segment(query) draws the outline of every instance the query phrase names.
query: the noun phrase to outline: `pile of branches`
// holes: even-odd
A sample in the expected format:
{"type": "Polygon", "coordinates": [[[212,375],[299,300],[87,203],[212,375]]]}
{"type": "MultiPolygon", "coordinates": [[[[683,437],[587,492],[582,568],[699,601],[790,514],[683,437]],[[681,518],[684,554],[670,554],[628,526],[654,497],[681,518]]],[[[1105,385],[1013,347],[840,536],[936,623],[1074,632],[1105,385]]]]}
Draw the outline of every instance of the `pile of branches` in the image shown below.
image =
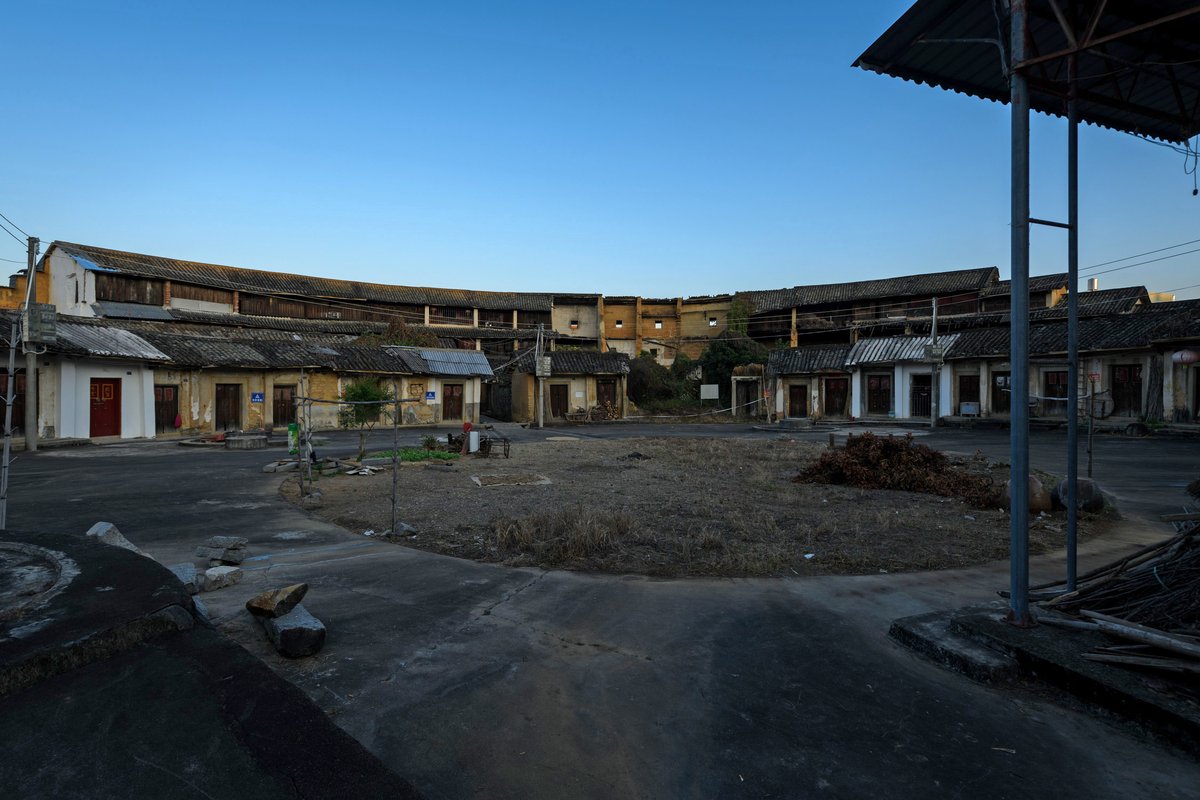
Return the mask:
{"type": "MultiPolygon", "coordinates": [[[[1040,603],[1039,621],[1053,625],[1098,631],[1120,640],[1121,644],[1094,648],[1082,655],[1089,660],[1187,674],[1200,674],[1200,522],[1193,520],[1177,526],[1178,532],[1175,536],[1079,577],[1075,591],[1059,595],[1040,603]],[[1054,612],[1065,612],[1075,618],[1056,616],[1054,612]]],[[[1034,586],[1054,592],[1065,591],[1065,585],[1034,586]]]]}
{"type": "Polygon", "coordinates": [[[882,489],[918,492],[962,499],[976,507],[985,508],[999,506],[1000,496],[990,476],[975,474],[953,467],[944,454],[914,442],[911,434],[902,437],[881,437],[866,433],[860,436],[849,436],[844,447],[824,451],[817,461],[794,478],[793,482],[843,485],[866,489],[882,489]]]}

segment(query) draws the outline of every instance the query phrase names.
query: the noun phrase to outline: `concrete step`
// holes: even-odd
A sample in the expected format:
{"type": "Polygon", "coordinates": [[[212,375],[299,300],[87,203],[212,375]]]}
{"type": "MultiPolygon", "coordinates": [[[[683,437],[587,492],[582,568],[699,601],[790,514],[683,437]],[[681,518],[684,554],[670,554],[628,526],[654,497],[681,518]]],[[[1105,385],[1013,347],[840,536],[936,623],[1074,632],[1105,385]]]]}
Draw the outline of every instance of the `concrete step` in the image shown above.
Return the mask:
{"type": "Polygon", "coordinates": [[[951,619],[962,611],[938,611],[903,618],[893,621],[888,634],[905,646],[948,668],[984,683],[999,683],[1012,680],[1018,673],[1018,665],[1015,659],[982,643],[975,637],[953,625],[951,619]]]}

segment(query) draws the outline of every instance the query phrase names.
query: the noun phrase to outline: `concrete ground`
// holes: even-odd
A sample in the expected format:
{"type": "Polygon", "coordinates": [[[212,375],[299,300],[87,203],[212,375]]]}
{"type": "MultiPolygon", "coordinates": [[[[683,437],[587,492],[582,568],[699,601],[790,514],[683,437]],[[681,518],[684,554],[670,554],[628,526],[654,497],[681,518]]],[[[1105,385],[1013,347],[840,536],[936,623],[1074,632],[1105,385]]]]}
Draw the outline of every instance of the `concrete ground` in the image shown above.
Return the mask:
{"type": "MultiPolygon", "coordinates": [[[[1101,717],[1054,694],[1030,688],[988,688],[929,664],[887,639],[888,624],[896,617],[998,600],[995,591],[1006,586],[1006,563],[941,573],[784,580],[678,580],[511,569],[462,561],[377,542],[314,519],[278,498],[279,477],[259,470],[282,451],[224,452],[150,443],[59,450],[21,456],[14,466],[9,511],[11,525],[79,533],[99,519],[115,522],[130,539],[166,563],[187,560],[198,541],[222,532],[251,538],[246,581],[203,597],[221,627],[313,698],[336,723],[429,798],[796,797],[893,798],[1194,797],[1200,770],[1193,758],[1116,720],[1101,717]],[[240,606],[256,591],[298,581],[311,584],[305,605],[330,627],[326,649],[314,659],[286,662],[274,655],[240,606]]],[[[1196,441],[1105,437],[1096,442],[1096,477],[1136,517],[1174,510],[1184,499],[1180,488],[1200,470],[1196,441]]],[[[517,443],[561,434],[603,438],[643,435],[774,436],[742,426],[622,425],[536,431],[504,426],[517,443]]],[[[1166,525],[1134,524],[1086,547],[1084,566],[1170,532],[1166,525]]],[[[923,442],[1002,457],[1008,450],[1005,432],[937,431],[923,442]]],[[[1065,437],[1052,431],[1034,436],[1033,466],[1056,471],[1065,437]]],[[[1049,556],[1035,563],[1034,580],[1061,575],[1061,557],[1049,556]]],[[[353,437],[335,433],[322,453],[353,453],[353,437]]],[[[405,431],[406,442],[417,443],[421,432],[405,431]]],[[[390,432],[373,436],[381,446],[390,442],[390,432]]]]}

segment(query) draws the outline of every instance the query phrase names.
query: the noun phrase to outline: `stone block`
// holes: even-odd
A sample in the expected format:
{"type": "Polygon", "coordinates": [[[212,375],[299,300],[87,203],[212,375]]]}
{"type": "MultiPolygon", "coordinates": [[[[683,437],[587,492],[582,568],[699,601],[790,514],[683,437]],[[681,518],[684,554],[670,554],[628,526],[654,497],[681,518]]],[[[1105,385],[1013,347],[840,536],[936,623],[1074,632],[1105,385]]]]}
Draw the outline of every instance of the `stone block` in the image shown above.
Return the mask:
{"type": "MultiPolygon", "coordinates": [[[[1051,493],[1045,489],[1042,483],[1036,476],[1030,475],[1028,481],[1028,491],[1029,511],[1036,513],[1043,512],[1049,512],[1053,510],[1053,504],[1051,493]]],[[[1010,481],[1006,481],[1003,496],[1003,501],[1006,508],[1011,508],[1010,481]]]]}
{"type": "Polygon", "coordinates": [[[201,585],[200,573],[194,565],[189,563],[183,563],[170,566],[168,569],[176,575],[191,595],[195,595],[200,591],[201,585]]]}
{"type": "Polygon", "coordinates": [[[246,602],[246,608],[253,614],[260,617],[275,618],[284,616],[291,612],[302,600],[308,589],[308,585],[304,583],[291,585],[280,589],[266,591],[246,602]]]}
{"type": "Polygon", "coordinates": [[[233,566],[219,566],[205,570],[202,585],[204,591],[208,592],[234,585],[242,579],[243,575],[241,568],[233,566]]]}
{"type": "Polygon", "coordinates": [[[124,537],[119,530],[113,523],[101,521],[96,523],[86,532],[87,536],[95,538],[108,545],[122,548],[146,557],[150,557],[124,537]]]}
{"type": "MultiPolygon", "coordinates": [[[[1102,510],[1105,506],[1105,500],[1101,488],[1092,478],[1078,478],[1076,482],[1077,494],[1077,507],[1081,510],[1094,513],[1102,510]]],[[[1057,484],[1053,491],[1053,499],[1056,505],[1063,508],[1067,508],[1069,482],[1065,479],[1057,484]]]]}
{"type": "Polygon", "coordinates": [[[266,618],[262,620],[268,638],[280,654],[290,658],[296,658],[314,655],[323,647],[326,635],[326,627],[301,605],[297,605],[291,612],[279,618],[266,618]]]}
{"type": "Polygon", "coordinates": [[[210,537],[205,543],[205,546],[213,548],[245,548],[248,544],[248,539],[244,537],[233,536],[229,535],[218,535],[210,537]]]}

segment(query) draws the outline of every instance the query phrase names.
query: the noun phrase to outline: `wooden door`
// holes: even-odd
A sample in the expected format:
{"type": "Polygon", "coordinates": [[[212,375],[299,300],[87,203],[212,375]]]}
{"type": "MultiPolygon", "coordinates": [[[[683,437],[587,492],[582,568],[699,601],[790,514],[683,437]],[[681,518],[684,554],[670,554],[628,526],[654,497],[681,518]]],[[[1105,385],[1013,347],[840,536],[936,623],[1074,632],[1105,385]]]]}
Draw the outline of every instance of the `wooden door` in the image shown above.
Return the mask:
{"type": "Polygon", "coordinates": [[[154,385],[155,416],[155,427],[156,433],[163,433],[176,430],[175,420],[179,413],[178,408],[178,387],[174,385],[154,385]]]}
{"type": "Polygon", "coordinates": [[[285,426],[296,421],[296,410],[295,405],[296,385],[275,385],[273,388],[272,425],[285,426]]]}
{"type": "Polygon", "coordinates": [[[616,379],[597,379],[597,404],[603,409],[610,405],[613,409],[617,409],[617,400],[616,379]]]}
{"type": "Polygon", "coordinates": [[[885,374],[867,375],[867,413],[887,415],[892,411],[892,393],[891,384],[892,376],[885,374]]]}
{"type": "Polygon", "coordinates": [[[443,384],[443,411],[442,420],[447,421],[463,421],[463,404],[464,386],[460,384],[443,384]]]}
{"type": "MultiPolygon", "coordinates": [[[[25,374],[17,374],[15,381],[15,389],[11,419],[11,424],[14,434],[22,433],[24,429],[25,395],[25,374]]],[[[4,413],[4,402],[7,402],[8,390],[8,375],[4,372],[0,377],[0,415],[4,413]]],[[[4,418],[0,416],[1,426],[4,418]]]]}
{"type": "Polygon", "coordinates": [[[93,378],[90,382],[90,437],[117,436],[121,434],[121,380],[112,378],[93,378]]]}
{"type": "Polygon", "coordinates": [[[1066,416],[1066,401],[1068,386],[1068,371],[1062,371],[1051,371],[1044,373],[1045,395],[1049,399],[1042,401],[1042,414],[1046,416],[1066,416]]]}
{"type": "Polygon", "coordinates": [[[809,390],[807,385],[791,385],[789,389],[788,417],[793,418],[803,418],[808,416],[808,402],[809,390]]]}
{"type": "Polygon", "coordinates": [[[220,431],[238,430],[241,426],[241,384],[216,384],[215,430],[220,431]]]}
{"type": "Polygon", "coordinates": [[[1138,365],[1113,365],[1111,369],[1113,408],[1113,414],[1120,416],[1139,416],[1142,411],[1142,367],[1138,365]]]}
{"type": "Polygon", "coordinates": [[[1011,393],[1010,389],[1011,377],[1010,372],[993,372],[992,377],[992,388],[990,402],[990,409],[992,414],[1009,414],[1011,405],[1011,393]]]}
{"type": "Polygon", "coordinates": [[[550,413],[552,417],[559,418],[564,418],[569,410],[569,387],[565,384],[553,384],[549,387],[550,395],[550,413]]]}
{"type": "Polygon", "coordinates": [[[849,390],[849,380],[845,378],[827,378],[825,382],[825,397],[824,412],[826,416],[846,416],[849,390]]]}

